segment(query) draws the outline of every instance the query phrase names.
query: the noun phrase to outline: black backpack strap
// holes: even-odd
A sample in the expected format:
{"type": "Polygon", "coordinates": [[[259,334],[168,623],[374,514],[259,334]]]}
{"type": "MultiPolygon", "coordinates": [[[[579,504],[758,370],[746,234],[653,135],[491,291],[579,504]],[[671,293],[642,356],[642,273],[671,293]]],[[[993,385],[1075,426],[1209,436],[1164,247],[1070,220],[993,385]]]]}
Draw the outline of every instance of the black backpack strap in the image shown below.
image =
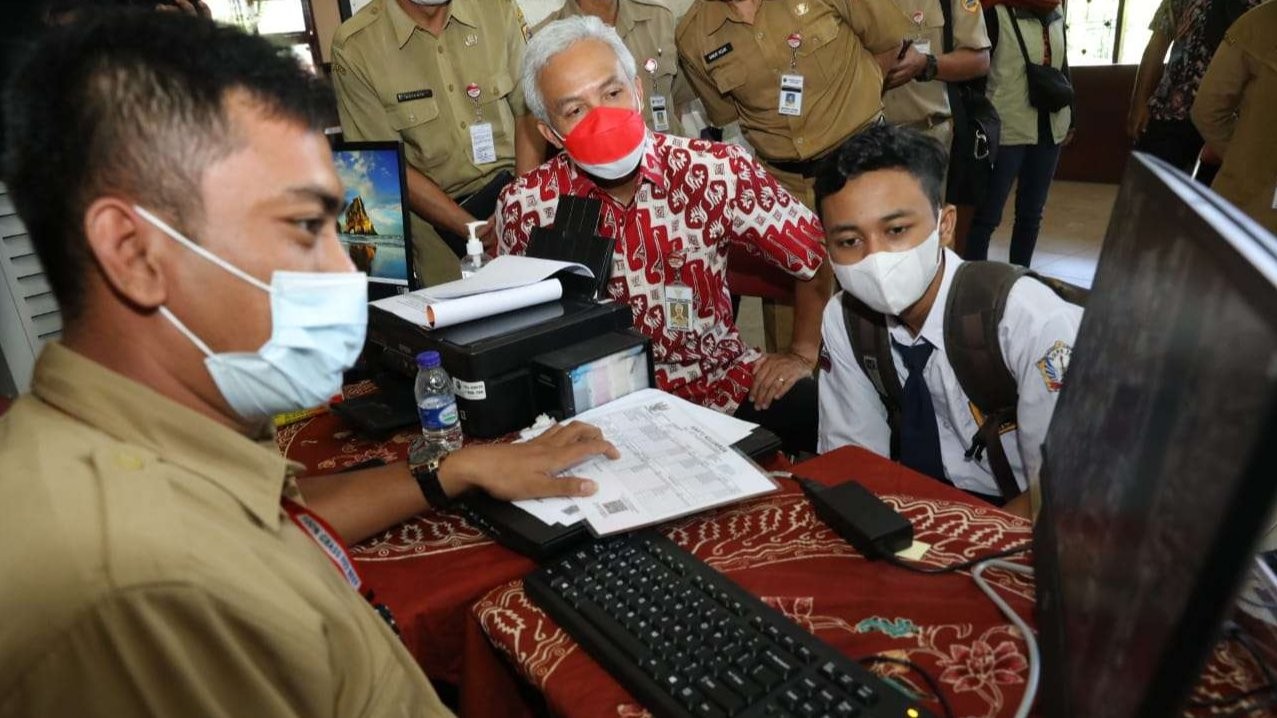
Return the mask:
{"type": "Polygon", "coordinates": [[[895,367],[885,316],[871,309],[844,290],[842,294],[842,305],[844,322],[855,359],[874,387],[887,411],[890,434],[890,458],[898,461],[900,454],[900,441],[901,385],[895,367]]]}
{"type": "Polygon", "coordinates": [[[942,51],[945,55],[954,51],[954,36],[952,18],[953,14],[952,7],[952,0],[940,0],[940,5],[944,22],[942,46],[942,51]]]}
{"type": "Polygon", "coordinates": [[[1000,345],[998,331],[1011,287],[1028,272],[1025,268],[1005,263],[972,261],[959,264],[952,281],[945,308],[944,337],[946,355],[963,390],[982,415],[983,420],[967,452],[967,458],[979,458],[984,451],[988,452],[990,467],[1003,498],[1009,500],[1021,492],[1000,440],[1001,427],[1016,420],[1018,386],[1015,377],[1008,369],[1000,345]]]}

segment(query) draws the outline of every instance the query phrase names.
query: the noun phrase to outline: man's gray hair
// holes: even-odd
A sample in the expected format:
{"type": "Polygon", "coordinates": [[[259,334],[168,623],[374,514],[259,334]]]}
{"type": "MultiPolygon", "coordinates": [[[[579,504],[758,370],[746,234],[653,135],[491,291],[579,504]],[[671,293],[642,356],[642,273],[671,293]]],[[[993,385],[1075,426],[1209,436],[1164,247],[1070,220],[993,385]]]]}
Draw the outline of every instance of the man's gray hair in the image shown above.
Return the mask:
{"type": "Polygon", "coordinates": [[[521,83],[527,107],[536,118],[551,125],[546,105],[538,84],[538,78],[552,58],[581,40],[594,39],[605,43],[610,46],[616,56],[620,67],[629,81],[633,83],[637,76],[637,67],[634,57],[626,47],[615,29],[593,16],[574,16],[550,23],[535,33],[528,44],[524,56],[521,83]]]}

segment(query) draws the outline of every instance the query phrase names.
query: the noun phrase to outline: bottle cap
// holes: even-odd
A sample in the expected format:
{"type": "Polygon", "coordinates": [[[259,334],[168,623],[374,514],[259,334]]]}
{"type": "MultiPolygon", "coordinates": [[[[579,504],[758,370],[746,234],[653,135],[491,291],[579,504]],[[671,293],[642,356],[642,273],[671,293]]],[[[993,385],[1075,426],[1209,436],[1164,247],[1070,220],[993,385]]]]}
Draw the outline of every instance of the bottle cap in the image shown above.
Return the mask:
{"type": "Polygon", "coordinates": [[[488,222],[478,221],[466,223],[469,235],[466,247],[467,255],[483,254],[483,246],[476,233],[478,229],[486,225],[488,222]]]}
{"type": "Polygon", "coordinates": [[[419,353],[416,358],[416,362],[419,368],[429,369],[441,366],[441,360],[439,352],[431,350],[419,353]]]}

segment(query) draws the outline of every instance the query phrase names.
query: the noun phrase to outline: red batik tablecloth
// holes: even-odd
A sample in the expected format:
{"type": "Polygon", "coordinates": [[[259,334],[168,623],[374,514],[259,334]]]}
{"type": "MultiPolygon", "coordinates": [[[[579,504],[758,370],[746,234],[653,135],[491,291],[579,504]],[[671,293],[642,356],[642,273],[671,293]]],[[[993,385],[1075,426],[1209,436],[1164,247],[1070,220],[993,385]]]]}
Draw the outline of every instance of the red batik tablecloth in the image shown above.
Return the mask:
{"type": "MultiPolygon", "coordinates": [[[[670,537],[851,656],[879,653],[910,658],[940,679],[959,717],[1011,716],[1022,694],[1027,667],[1024,644],[966,573],[927,577],[863,559],[816,521],[792,481],[782,481],[782,492],[673,524],[664,530],[670,537]]],[[[534,568],[532,562],[491,542],[460,518],[445,513],[427,512],[351,549],[366,584],[395,612],[407,646],[431,678],[459,685],[462,716],[529,716],[538,699],[510,669],[511,664],[541,693],[555,714],[577,716],[639,716],[645,712],[523,595],[519,579],[534,568]]],[[[1029,524],[944,485],[920,476],[868,452],[848,448],[800,465],[796,471],[828,484],[853,477],[890,502],[914,523],[917,539],[933,544],[926,561],[943,564],[1014,545],[1030,538],[1029,524]]],[[[378,443],[357,438],[336,416],[325,414],[279,429],[280,450],[316,474],[332,473],[371,459],[404,460],[415,427],[378,443]]],[[[1254,662],[1234,644],[1220,644],[1196,694],[1205,699],[1230,696],[1263,684],[1254,662]]],[[[989,575],[1013,607],[1032,624],[1033,586],[1018,576],[993,571],[989,575]]],[[[927,691],[919,678],[887,665],[878,669],[923,694],[927,691]]],[[[348,397],[369,391],[367,384],[348,388],[348,397]]],[[[1199,711],[1198,716],[1230,714],[1231,710],[1199,711]]]]}

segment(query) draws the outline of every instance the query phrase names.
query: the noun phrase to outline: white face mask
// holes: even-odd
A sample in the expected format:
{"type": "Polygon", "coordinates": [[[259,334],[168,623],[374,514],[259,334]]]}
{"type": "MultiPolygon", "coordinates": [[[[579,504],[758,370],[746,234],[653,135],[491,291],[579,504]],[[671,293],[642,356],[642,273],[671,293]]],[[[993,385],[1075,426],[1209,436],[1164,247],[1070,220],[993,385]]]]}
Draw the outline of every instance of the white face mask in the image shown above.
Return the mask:
{"type": "Polygon", "coordinates": [[[205,365],[224,399],[240,417],[253,422],[286,412],[322,405],[340,391],[343,372],[353,366],[364,344],[367,322],[367,277],[362,272],[326,273],[275,271],[269,286],[186,238],[147,210],[134,206],[135,211],[180,244],[237,277],[270,294],[272,330],[269,340],[255,352],[215,353],[163,305],[158,311],[206,355],[205,365]]]}
{"type": "Polygon", "coordinates": [[[934,278],[940,265],[941,249],[939,235],[940,222],[938,217],[936,227],[922,243],[910,249],[897,252],[878,251],[853,264],[832,264],[835,275],[842,288],[874,310],[887,315],[898,316],[921,298],[934,278]]]}

